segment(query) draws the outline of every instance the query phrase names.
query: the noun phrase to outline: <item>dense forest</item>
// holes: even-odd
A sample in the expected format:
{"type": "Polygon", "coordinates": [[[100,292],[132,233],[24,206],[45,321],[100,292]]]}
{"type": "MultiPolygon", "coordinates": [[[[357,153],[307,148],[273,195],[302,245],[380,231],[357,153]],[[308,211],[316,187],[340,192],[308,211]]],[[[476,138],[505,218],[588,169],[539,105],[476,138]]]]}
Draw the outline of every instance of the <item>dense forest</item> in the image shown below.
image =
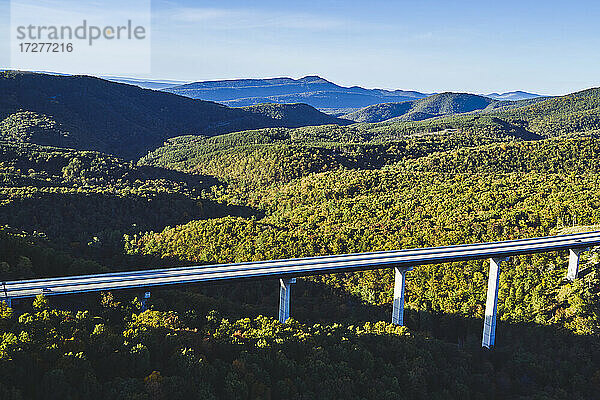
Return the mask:
{"type": "Polygon", "coordinates": [[[401,121],[419,121],[433,118],[474,112],[483,113],[489,113],[501,110],[505,111],[516,108],[520,108],[546,100],[549,98],[541,97],[519,100],[494,100],[488,97],[466,93],[457,93],[447,92],[426,97],[422,99],[395,103],[384,103],[372,105],[343,115],[343,118],[358,122],[380,122],[392,120],[401,121]]]}
{"type": "MultiPolygon", "coordinates": [[[[518,106],[427,120],[297,127],[265,127],[219,135],[187,135],[170,139],[138,160],[126,160],[110,154],[42,145],[22,138],[36,133],[28,123],[61,134],[60,125],[42,116],[4,120],[0,157],[0,273],[3,281],[179,265],[222,263],[422,247],[523,238],[597,229],[600,224],[600,146],[598,139],[597,89],[563,97],[523,102],[518,106]]],[[[22,300],[0,308],[0,399],[342,399],[516,399],[595,399],[600,388],[600,253],[595,249],[583,254],[581,279],[566,281],[567,254],[560,252],[514,257],[502,268],[497,345],[491,352],[480,347],[488,268],[486,260],[416,267],[407,277],[405,328],[389,324],[394,273],[389,269],[301,278],[293,289],[292,320],[284,325],[277,322],[278,283],[273,281],[209,284],[178,288],[153,289],[148,311],[142,309],[139,292],[132,291],[22,300]]],[[[264,113],[274,120],[286,119],[277,106],[263,106],[245,111],[264,113]]],[[[291,117],[300,119],[304,107],[293,106],[291,117]]]]}
{"type": "Polygon", "coordinates": [[[489,98],[482,96],[465,93],[452,93],[448,92],[434,95],[421,99],[408,102],[379,104],[367,107],[346,115],[343,117],[358,122],[380,122],[394,118],[405,121],[417,121],[447,115],[466,113],[478,110],[482,110],[493,104],[500,103],[507,104],[507,106],[513,102],[499,102],[489,98]]]}

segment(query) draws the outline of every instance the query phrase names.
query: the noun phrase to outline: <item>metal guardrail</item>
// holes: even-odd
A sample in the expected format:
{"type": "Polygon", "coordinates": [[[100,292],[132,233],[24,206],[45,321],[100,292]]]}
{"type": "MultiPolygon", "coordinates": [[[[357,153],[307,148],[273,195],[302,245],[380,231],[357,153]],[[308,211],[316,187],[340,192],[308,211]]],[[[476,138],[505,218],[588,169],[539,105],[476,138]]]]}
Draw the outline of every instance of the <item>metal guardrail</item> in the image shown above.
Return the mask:
{"type": "Polygon", "coordinates": [[[224,280],[279,278],[281,286],[280,320],[284,322],[289,318],[291,285],[294,277],[394,267],[396,272],[396,280],[392,321],[399,325],[403,324],[405,273],[418,265],[491,258],[485,325],[483,345],[487,347],[493,346],[494,338],[499,270],[500,262],[510,256],[562,250],[570,250],[568,278],[575,279],[578,273],[579,255],[581,251],[600,244],[600,231],[568,235],[430,248],[425,248],[292,259],[160,269],[16,281],[4,282],[4,300],[34,297],[40,294],[55,295],[186,284],[224,280]]]}

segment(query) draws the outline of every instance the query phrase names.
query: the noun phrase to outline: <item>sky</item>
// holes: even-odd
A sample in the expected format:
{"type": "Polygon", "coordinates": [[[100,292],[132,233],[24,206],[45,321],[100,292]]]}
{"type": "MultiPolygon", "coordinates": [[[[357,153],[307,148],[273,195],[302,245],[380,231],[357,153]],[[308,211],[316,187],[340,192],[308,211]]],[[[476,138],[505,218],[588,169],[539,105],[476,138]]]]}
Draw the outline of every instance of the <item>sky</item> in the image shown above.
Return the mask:
{"type": "MultiPolygon", "coordinates": [[[[353,1],[323,0],[316,1],[228,0],[212,1],[152,0],[151,73],[126,75],[143,78],[191,81],[226,79],[317,75],[344,86],[413,90],[424,92],[454,91],[480,93],[522,90],[550,95],[558,95],[600,85],[600,34],[597,28],[600,17],[600,2],[584,1],[488,1],[386,0],[353,1]]],[[[6,40],[0,40],[0,68],[10,67],[9,37],[10,31],[9,0],[0,0],[0,33],[6,40]]],[[[70,5],[85,10],[91,2],[78,1],[70,5]]]]}

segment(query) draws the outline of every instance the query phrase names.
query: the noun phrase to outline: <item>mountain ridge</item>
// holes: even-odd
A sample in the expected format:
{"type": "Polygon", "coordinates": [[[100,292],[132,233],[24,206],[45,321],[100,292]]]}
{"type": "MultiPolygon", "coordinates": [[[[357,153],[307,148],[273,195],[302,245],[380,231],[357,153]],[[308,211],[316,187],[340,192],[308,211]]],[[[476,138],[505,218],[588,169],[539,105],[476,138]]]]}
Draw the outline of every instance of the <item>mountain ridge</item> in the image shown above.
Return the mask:
{"type": "Polygon", "coordinates": [[[496,100],[494,100],[483,96],[464,93],[445,92],[427,97],[419,100],[396,103],[386,103],[370,106],[345,115],[342,117],[358,122],[380,122],[388,120],[409,121],[418,121],[435,117],[449,115],[465,113],[484,109],[496,100]]]}
{"type": "Polygon", "coordinates": [[[511,100],[511,101],[532,99],[542,97],[548,97],[541,95],[518,90],[512,91],[501,93],[496,93],[496,92],[488,94],[483,95],[483,96],[491,98],[495,100],[511,100]]]}
{"type": "Polygon", "coordinates": [[[376,123],[396,119],[400,121],[419,121],[432,118],[475,112],[489,113],[523,107],[550,99],[550,97],[536,97],[519,100],[497,100],[481,95],[467,93],[446,92],[432,95],[422,99],[397,103],[384,103],[366,107],[352,112],[340,115],[340,117],[357,122],[365,122],[376,123]]]}
{"type": "Polygon", "coordinates": [[[347,87],[341,86],[315,75],[309,75],[298,79],[283,77],[260,79],[249,79],[200,81],[163,89],[167,92],[198,99],[213,101],[232,106],[247,106],[262,103],[305,103],[319,109],[342,108],[358,108],[392,100],[401,101],[422,98],[427,94],[414,91],[375,89],[367,89],[357,86],[347,87]]]}
{"type": "MultiPolygon", "coordinates": [[[[346,110],[345,114],[357,111],[361,108],[379,104],[419,100],[440,93],[433,93],[429,94],[413,90],[405,90],[367,89],[357,85],[349,86],[339,85],[317,75],[308,75],[297,79],[286,77],[233,79],[200,81],[162,88],[161,90],[192,98],[218,102],[229,106],[240,107],[266,103],[305,103],[326,112],[341,116],[338,110],[346,110]]],[[[538,94],[518,90],[507,92],[476,95],[502,101],[514,101],[544,97],[538,94]]]]}

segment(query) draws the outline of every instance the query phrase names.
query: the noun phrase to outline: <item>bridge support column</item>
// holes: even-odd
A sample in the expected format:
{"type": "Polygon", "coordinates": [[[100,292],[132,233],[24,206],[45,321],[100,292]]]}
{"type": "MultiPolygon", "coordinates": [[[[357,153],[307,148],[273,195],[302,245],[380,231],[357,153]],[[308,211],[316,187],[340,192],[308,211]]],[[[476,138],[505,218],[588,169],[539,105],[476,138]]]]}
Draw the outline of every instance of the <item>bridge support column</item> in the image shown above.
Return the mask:
{"type": "Polygon", "coordinates": [[[588,250],[587,248],[576,248],[572,249],[569,249],[569,262],[567,274],[567,279],[571,280],[571,281],[575,280],[578,276],[579,268],[579,261],[581,253],[588,250]]]}
{"type": "Polygon", "coordinates": [[[508,258],[491,258],[490,263],[488,283],[486,306],[484,320],[483,330],[482,347],[490,348],[494,346],[495,342],[496,319],[497,315],[498,291],[499,286],[500,268],[502,262],[508,260],[508,258]]]}
{"type": "Polygon", "coordinates": [[[141,300],[141,310],[142,312],[147,310],[147,303],[151,296],[151,292],[147,291],[149,292],[145,292],[141,300]]]}
{"type": "Polygon", "coordinates": [[[291,284],[296,283],[296,278],[280,278],[280,294],[279,317],[279,321],[284,324],[290,317],[290,308],[291,288],[291,284]]]}
{"type": "Polygon", "coordinates": [[[1,300],[0,301],[4,302],[5,304],[8,308],[12,308],[12,303],[11,298],[8,297],[6,286],[6,281],[2,281],[2,286],[4,298],[1,300]]]}
{"type": "Polygon", "coordinates": [[[395,277],[394,294],[392,316],[392,324],[403,326],[404,324],[404,299],[406,280],[406,273],[414,268],[410,267],[395,267],[395,277]]]}

